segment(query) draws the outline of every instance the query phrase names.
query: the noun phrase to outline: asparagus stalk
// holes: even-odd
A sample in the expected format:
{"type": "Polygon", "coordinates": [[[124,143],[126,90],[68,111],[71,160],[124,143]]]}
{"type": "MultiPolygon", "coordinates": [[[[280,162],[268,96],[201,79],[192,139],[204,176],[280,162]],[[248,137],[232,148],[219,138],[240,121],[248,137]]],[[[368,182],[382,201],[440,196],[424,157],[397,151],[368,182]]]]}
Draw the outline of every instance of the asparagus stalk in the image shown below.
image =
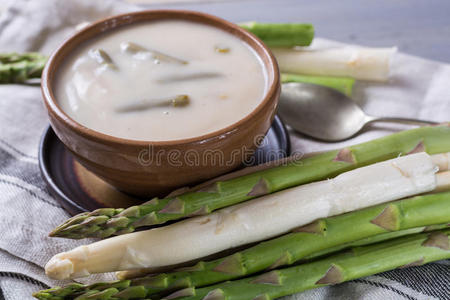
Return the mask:
{"type": "Polygon", "coordinates": [[[224,77],[224,74],[216,72],[196,72],[198,73],[182,74],[177,74],[164,77],[156,80],[159,83],[164,84],[173,83],[177,83],[181,82],[188,81],[203,79],[203,80],[208,79],[214,79],[224,77]]]}
{"type": "Polygon", "coordinates": [[[441,224],[432,224],[427,226],[417,227],[407,229],[398,231],[393,231],[380,234],[374,236],[370,236],[366,238],[352,242],[336,246],[320,251],[314,253],[310,255],[305,256],[301,261],[308,261],[317,260],[318,258],[327,256],[330,254],[339,252],[345,249],[353,247],[364,246],[381,242],[396,238],[419,233],[432,231],[450,228],[450,223],[447,223],[441,224]]]}
{"type": "Polygon", "coordinates": [[[116,108],[115,111],[119,113],[130,112],[134,112],[141,111],[156,107],[165,107],[169,106],[178,107],[182,107],[188,105],[190,101],[189,95],[177,95],[177,96],[165,98],[166,99],[145,99],[127,104],[116,108]]]}
{"type": "Polygon", "coordinates": [[[294,159],[288,163],[283,163],[275,167],[258,171],[235,178],[219,180],[202,189],[192,191],[173,197],[162,199],[157,198],[138,206],[133,206],[127,209],[104,208],[74,216],[51,232],[49,236],[54,236],[78,239],[88,237],[105,237],[132,232],[138,227],[160,224],[194,215],[206,214],[218,209],[246,201],[255,197],[283,190],[294,186],[334,177],[339,174],[356,168],[409,153],[424,151],[430,154],[450,151],[450,127],[446,124],[439,126],[418,128],[398,133],[368,142],[302,159],[294,159]]]}
{"type": "Polygon", "coordinates": [[[335,178],[293,188],[221,210],[207,216],[194,218],[162,227],[115,237],[88,245],[78,247],[72,250],[55,255],[46,265],[46,272],[49,277],[57,279],[75,278],[95,273],[116,271],[146,267],[164,267],[192,261],[228,249],[274,237],[319,218],[332,216],[416,194],[431,191],[436,188],[436,167],[429,155],[421,152],[367,166],[341,174],[335,178]]]}
{"type": "Polygon", "coordinates": [[[261,39],[266,44],[271,47],[282,47],[305,46],[310,45],[314,37],[314,28],[311,24],[289,23],[267,23],[250,22],[238,24],[243,28],[251,32],[261,39]]]}
{"type": "Polygon", "coordinates": [[[355,80],[351,78],[340,77],[318,76],[309,76],[296,74],[282,73],[281,78],[282,83],[296,82],[309,83],[326,86],[335,89],[348,96],[351,96],[353,87],[355,80]]]}
{"type": "Polygon", "coordinates": [[[153,59],[158,63],[161,61],[163,61],[180,64],[188,64],[188,62],[184,60],[171,56],[155,50],[145,48],[137,44],[130,42],[123,42],[120,46],[122,51],[133,55],[137,55],[139,57],[145,58],[149,56],[153,59]]]}
{"type": "Polygon", "coordinates": [[[38,53],[25,53],[21,54],[15,53],[5,53],[0,55],[0,83],[23,83],[31,79],[36,78],[40,78],[43,69],[47,60],[45,56],[38,53]]]}
{"type": "Polygon", "coordinates": [[[274,270],[257,276],[201,288],[188,288],[175,292],[164,299],[203,300],[224,300],[273,299],[288,295],[323,286],[336,284],[390,270],[401,267],[406,267],[426,264],[433,261],[450,258],[449,236],[450,230],[443,230],[430,233],[417,234],[396,239],[377,244],[361,247],[357,247],[348,252],[336,255],[310,263],[284,269],[274,270]]]}
{"type": "MultiPolygon", "coordinates": [[[[424,195],[380,205],[349,213],[316,221],[282,237],[263,242],[257,245],[226,257],[210,261],[203,261],[192,267],[160,275],[144,277],[138,279],[99,283],[92,285],[84,285],[74,284],[64,287],[47,290],[36,293],[36,298],[47,299],[64,300],[75,294],[80,295],[101,289],[115,288],[120,292],[138,286],[144,288],[146,296],[181,288],[200,287],[220,282],[239,278],[263,271],[275,266],[279,267],[292,264],[302,259],[308,259],[337,251],[350,246],[360,246],[426,230],[437,229],[433,224],[450,222],[450,192],[424,195]],[[225,262],[231,262],[235,260],[235,272],[221,272],[219,266],[223,266],[225,262]]],[[[449,225],[445,224],[437,228],[443,228],[449,225]]]]}
{"type": "Polygon", "coordinates": [[[396,48],[369,48],[345,46],[326,49],[310,50],[304,50],[280,48],[273,48],[272,50],[278,62],[281,72],[312,75],[339,76],[350,77],[361,80],[380,81],[387,81],[389,78],[390,62],[393,55],[396,51],[396,48]]]}

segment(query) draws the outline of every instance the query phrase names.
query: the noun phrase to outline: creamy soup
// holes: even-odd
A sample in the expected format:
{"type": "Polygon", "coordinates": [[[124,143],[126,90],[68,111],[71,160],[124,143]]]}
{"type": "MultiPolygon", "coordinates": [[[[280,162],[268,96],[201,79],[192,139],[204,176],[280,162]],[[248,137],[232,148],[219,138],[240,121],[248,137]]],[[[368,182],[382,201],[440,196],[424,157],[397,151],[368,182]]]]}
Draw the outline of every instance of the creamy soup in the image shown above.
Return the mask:
{"type": "Polygon", "coordinates": [[[234,123],[243,118],[256,108],[262,100],[265,93],[267,80],[261,60],[252,49],[241,40],[226,32],[215,27],[187,21],[156,21],[126,26],[103,35],[82,45],[66,60],[57,77],[55,93],[58,103],[67,114],[82,125],[102,133],[121,138],[150,141],[163,141],[194,137],[216,131],[234,123]]]}

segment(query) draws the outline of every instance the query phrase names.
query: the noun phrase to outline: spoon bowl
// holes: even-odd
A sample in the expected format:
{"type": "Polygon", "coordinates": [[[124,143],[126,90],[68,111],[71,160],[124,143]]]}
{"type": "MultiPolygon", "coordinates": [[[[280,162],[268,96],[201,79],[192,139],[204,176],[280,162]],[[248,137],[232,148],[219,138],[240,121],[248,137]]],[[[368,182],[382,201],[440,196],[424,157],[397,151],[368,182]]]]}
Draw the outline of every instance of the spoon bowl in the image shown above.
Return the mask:
{"type": "Polygon", "coordinates": [[[414,119],[400,118],[376,117],[367,115],[353,100],[336,90],[328,87],[307,83],[286,83],[282,85],[282,91],[279,104],[278,113],[287,124],[297,131],[317,139],[333,142],[348,139],[361,131],[367,124],[378,121],[425,125],[438,124],[434,122],[414,119]]]}

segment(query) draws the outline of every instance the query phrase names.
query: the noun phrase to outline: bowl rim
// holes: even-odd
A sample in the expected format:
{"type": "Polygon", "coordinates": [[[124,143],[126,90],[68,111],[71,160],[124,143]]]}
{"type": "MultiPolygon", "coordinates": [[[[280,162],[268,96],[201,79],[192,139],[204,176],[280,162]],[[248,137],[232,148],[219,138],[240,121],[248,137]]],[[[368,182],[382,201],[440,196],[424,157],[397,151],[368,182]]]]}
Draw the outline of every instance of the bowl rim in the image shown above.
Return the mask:
{"type": "MultiPolygon", "coordinates": [[[[106,144],[119,144],[133,146],[146,146],[150,145],[161,146],[170,146],[194,143],[202,143],[229,134],[249,121],[269,104],[279,91],[280,87],[280,78],[278,65],[274,56],[267,46],[258,37],[235,24],[221,18],[206,13],[188,10],[166,9],[156,9],[154,10],[145,10],[120,14],[101,19],[91,24],[76,32],[62,43],[50,56],[46,64],[42,74],[41,89],[45,105],[49,113],[54,117],[82,136],[89,139],[99,140],[106,144]],[[212,22],[210,25],[228,32],[241,40],[251,48],[262,61],[265,55],[267,63],[263,62],[263,68],[266,72],[267,80],[266,90],[260,103],[249,113],[239,120],[221,129],[194,137],[180,139],[156,141],[146,140],[137,140],[118,137],[106,134],[87,127],[79,123],[66,114],[56,101],[53,91],[53,81],[50,74],[54,74],[60,65],[54,66],[61,52],[77,38],[82,35],[97,27],[101,27],[100,34],[125,26],[142,22],[151,22],[152,20],[142,20],[133,17],[152,15],[167,15],[161,18],[155,18],[155,20],[172,20],[170,19],[184,20],[201,23],[203,22],[186,18],[186,15],[190,15],[196,18],[212,22]],[[119,19],[126,20],[131,20],[117,26],[115,21],[119,19]],[[257,50],[258,46],[262,50],[260,54],[257,50]]],[[[69,54],[80,44],[90,39],[84,39],[70,50],[63,57],[69,54]]]]}

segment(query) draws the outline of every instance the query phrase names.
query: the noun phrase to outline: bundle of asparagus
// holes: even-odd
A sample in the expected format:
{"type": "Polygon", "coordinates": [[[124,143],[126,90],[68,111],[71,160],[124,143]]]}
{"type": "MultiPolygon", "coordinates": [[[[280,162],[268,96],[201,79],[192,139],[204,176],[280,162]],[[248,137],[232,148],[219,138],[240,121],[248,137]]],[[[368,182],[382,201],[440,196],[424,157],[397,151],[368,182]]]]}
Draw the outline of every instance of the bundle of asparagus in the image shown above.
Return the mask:
{"type": "Polygon", "coordinates": [[[361,80],[380,81],[387,81],[389,77],[390,63],[393,55],[396,51],[396,48],[373,48],[349,46],[337,47],[321,49],[304,49],[294,46],[309,46],[314,36],[314,28],[309,24],[286,24],[266,23],[248,22],[239,25],[253,33],[264,41],[273,51],[279,64],[281,72],[308,75],[317,75],[306,81],[301,77],[297,78],[303,82],[310,82],[318,84],[324,81],[316,76],[337,76],[350,77],[361,80]]]}
{"type": "MultiPolygon", "coordinates": [[[[200,287],[232,279],[236,279],[269,269],[273,269],[305,259],[312,259],[354,245],[363,245],[413,233],[447,226],[450,216],[448,203],[450,196],[449,192],[421,196],[315,221],[308,225],[303,225],[312,220],[434,189],[449,189],[449,172],[434,174],[438,166],[441,171],[448,169],[450,155],[446,153],[429,156],[423,153],[417,153],[357,169],[343,174],[330,181],[312,183],[247,202],[204,217],[193,218],[161,228],[121,236],[78,248],[66,253],[61,253],[49,262],[47,270],[50,276],[60,278],[75,277],[94,272],[102,272],[120,269],[137,269],[123,272],[118,276],[125,278],[155,269],[141,270],[142,267],[157,267],[161,265],[171,265],[207,255],[228,247],[272,237],[298,226],[292,233],[267,241],[224,258],[208,261],[201,261],[194,266],[169,273],[84,286],[76,284],[37,293],[36,297],[43,299],[71,299],[75,297],[95,299],[142,299],[157,293],[161,295],[182,288],[200,287]],[[265,226],[272,215],[272,227],[265,226]],[[201,249],[191,250],[194,245],[202,245],[201,249]],[[384,194],[377,194],[381,186],[384,194]],[[312,197],[316,201],[307,201],[312,197]],[[339,198],[348,200],[339,202],[339,198]],[[222,236],[218,240],[215,235],[222,236]]],[[[448,142],[450,131],[447,125],[433,127],[424,127],[400,133],[345,150],[333,151],[334,156],[325,155],[331,162],[349,165],[347,157],[356,158],[363,157],[364,151],[376,146],[381,161],[394,154],[379,146],[393,145],[404,153],[428,150],[431,154],[450,150],[448,142]]],[[[277,174],[292,165],[278,167],[277,174]]],[[[376,154],[372,153],[364,159],[374,159],[376,154]]],[[[80,226],[91,226],[86,222],[80,226]]],[[[268,169],[256,173],[271,171],[268,169]]]]}
{"type": "Polygon", "coordinates": [[[147,267],[154,268],[175,265],[187,262],[242,245],[271,238],[308,223],[316,219],[340,214],[380,203],[434,190],[441,177],[441,173],[435,175],[437,162],[448,166],[448,155],[438,155],[433,160],[429,155],[422,152],[401,157],[356,169],[342,174],[333,179],[300,186],[233,206],[203,217],[193,218],[164,227],[119,236],[77,248],[54,256],[45,267],[47,275],[56,279],[74,278],[100,272],[106,272],[147,267]]]}
{"type": "MultiPolygon", "coordinates": [[[[420,233],[391,240],[382,243],[353,248],[349,251],[341,253],[316,261],[288,268],[274,270],[255,276],[235,281],[230,281],[202,288],[190,287],[179,290],[162,299],[207,300],[220,300],[231,299],[235,300],[262,299],[273,299],[283,296],[322,286],[335,284],[393,269],[400,267],[415,266],[442,259],[450,258],[449,238],[450,230],[446,229],[429,233],[420,233]]],[[[121,299],[149,299],[147,293],[147,287],[151,286],[154,282],[147,283],[143,281],[143,285],[134,285],[123,288],[128,282],[124,281],[105,285],[100,283],[93,289],[76,297],[77,300],[88,299],[94,300],[121,299]]],[[[67,299],[66,295],[77,295],[77,286],[73,285],[72,290],[68,290],[58,296],[54,296],[44,291],[34,295],[40,299],[50,299],[54,300],[67,299]]]]}
{"type": "MultiPolygon", "coordinates": [[[[262,243],[229,256],[211,261],[201,261],[194,266],[169,273],[157,275],[151,275],[135,279],[100,283],[89,285],[74,284],[61,288],[56,288],[39,292],[35,296],[41,299],[68,299],[72,297],[97,293],[107,289],[114,288],[118,291],[110,297],[126,294],[132,298],[141,295],[148,297],[156,293],[165,293],[179,289],[191,287],[201,287],[229,280],[240,278],[267,270],[289,265],[304,259],[309,259],[346,248],[352,246],[369,244],[383,240],[433,229],[437,229],[433,224],[445,224],[437,228],[446,227],[450,220],[450,192],[419,196],[376,206],[334,217],[317,220],[286,235],[262,243]],[[235,268],[233,272],[223,272],[231,268],[235,268]]],[[[128,277],[133,274],[121,274],[121,277],[128,277]]]]}

